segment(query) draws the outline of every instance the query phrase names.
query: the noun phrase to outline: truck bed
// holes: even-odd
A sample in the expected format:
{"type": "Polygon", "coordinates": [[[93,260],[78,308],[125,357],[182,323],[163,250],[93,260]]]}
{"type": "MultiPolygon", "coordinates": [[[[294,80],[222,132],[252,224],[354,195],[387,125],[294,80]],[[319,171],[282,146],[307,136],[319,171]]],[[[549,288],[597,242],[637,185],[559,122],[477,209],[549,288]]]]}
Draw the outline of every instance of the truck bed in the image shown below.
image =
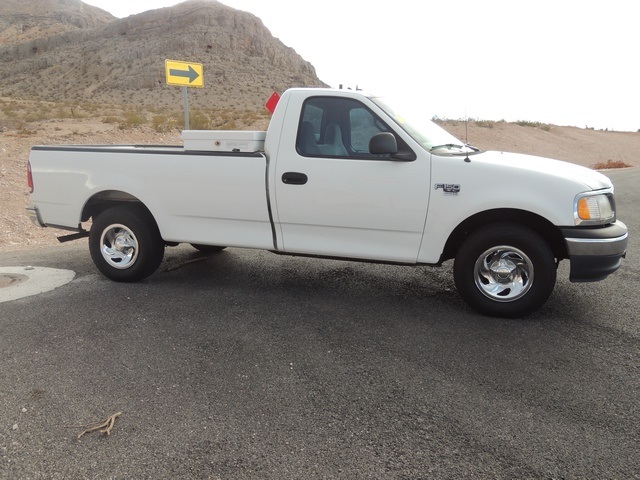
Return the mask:
{"type": "Polygon", "coordinates": [[[118,197],[118,192],[127,192],[122,198],[140,201],[152,212],[164,240],[170,242],[210,243],[257,248],[273,248],[273,237],[268,206],[266,182],[266,157],[261,152],[222,152],[187,150],[181,146],[151,145],[68,145],[40,146],[32,147],[30,160],[35,186],[32,197],[48,225],[77,230],[89,198],[118,197]]]}

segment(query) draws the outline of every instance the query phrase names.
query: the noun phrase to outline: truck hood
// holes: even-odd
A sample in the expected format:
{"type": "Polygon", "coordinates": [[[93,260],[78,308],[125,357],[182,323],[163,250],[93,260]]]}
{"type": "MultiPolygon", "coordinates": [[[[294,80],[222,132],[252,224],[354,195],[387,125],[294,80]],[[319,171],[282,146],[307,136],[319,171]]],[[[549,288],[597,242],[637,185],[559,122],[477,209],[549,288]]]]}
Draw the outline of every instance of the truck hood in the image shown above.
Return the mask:
{"type": "Polygon", "coordinates": [[[477,161],[502,167],[545,174],[578,182],[583,184],[590,189],[597,190],[608,188],[612,186],[611,182],[608,177],[594,170],[574,164],[562,161],[541,157],[529,155],[505,152],[493,151],[486,151],[470,156],[472,163],[477,161]]]}

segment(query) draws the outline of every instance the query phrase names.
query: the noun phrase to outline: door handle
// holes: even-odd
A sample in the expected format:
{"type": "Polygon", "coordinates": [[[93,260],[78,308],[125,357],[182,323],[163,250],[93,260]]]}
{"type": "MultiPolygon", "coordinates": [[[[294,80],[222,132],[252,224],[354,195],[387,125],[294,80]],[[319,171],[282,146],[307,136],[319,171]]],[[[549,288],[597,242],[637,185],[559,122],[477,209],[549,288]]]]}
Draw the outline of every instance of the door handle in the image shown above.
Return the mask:
{"type": "Polygon", "coordinates": [[[287,172],[282,175],[282,182],[286,184],[293,185],[303,185],[307,183],[308,179],[307,175],[297,172],[287,172]]]}

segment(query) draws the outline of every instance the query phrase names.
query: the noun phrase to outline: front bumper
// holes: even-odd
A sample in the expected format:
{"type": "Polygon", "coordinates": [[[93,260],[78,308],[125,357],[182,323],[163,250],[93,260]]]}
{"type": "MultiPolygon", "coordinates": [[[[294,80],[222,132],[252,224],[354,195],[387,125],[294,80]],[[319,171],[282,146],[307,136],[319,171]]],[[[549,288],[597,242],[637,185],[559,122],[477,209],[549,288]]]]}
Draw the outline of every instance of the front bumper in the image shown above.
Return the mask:
{"type": "Polygon", "coordinates": [[[628,240],[628,231],[626,225],[619,220],[610,225],[600,228],[584,228],[574,227],[561,229],[565,240],[571,265],[570,274],[570,282],[589,282],[602,280],[620,267],[622,260],[626,255],[628,240]]]}

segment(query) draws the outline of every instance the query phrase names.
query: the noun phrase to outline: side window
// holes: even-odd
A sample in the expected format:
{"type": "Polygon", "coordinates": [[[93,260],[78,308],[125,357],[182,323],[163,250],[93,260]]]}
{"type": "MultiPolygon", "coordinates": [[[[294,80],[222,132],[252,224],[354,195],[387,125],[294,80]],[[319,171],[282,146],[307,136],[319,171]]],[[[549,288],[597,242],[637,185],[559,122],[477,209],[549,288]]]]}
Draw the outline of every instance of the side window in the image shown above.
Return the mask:
{"type": "Polygon", "coordinates": [[[307,99],[303,105],[297,134],[296,145],[297,152],[303,156],[338,158],[371,159],[388,159],[390,155],[374,155],[369,152],[369,141],[376,134],[381,132],[392,131],[385,123],[362,103],[351,98],[329,97],[318,96],[307,99]]]}
{"type": "Polygon", "coordinates": [[[370,140],[375,134],[390,130],[367,109],[363,107],[358,107],[350,109],[349,114],[351,146],[354,152],[362,154],[369,154],[368,148],[370,140]]]}
{"type": "Polygon", "coordinates": [[[324,111],[323,109],[311,103],[308,103],[303,110],[303,116],[302,120],[310,122],[315,132],[319,132],[322,124],[322,120],[324,111]]]}
{"type": "Polygon", "coordinates": [[[317,156],[321,153],[318,146],[319,134],[321,130],[323,114],[323,109],[307,101],[303,107],[301,119],[298,129],[296,144],[296,149],[299,154],[305,156],[317,156]]]}

